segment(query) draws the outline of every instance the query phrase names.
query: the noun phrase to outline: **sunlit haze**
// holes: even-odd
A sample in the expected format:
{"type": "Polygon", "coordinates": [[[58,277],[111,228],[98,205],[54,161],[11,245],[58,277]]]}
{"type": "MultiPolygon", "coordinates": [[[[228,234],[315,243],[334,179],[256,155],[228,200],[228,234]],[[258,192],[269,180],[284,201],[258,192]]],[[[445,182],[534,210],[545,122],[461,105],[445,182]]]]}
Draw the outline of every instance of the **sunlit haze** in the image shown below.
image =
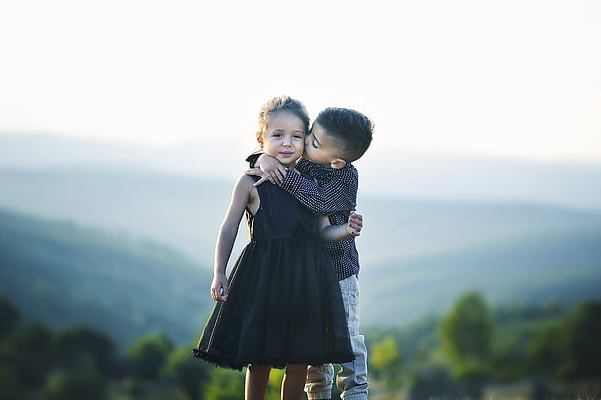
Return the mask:
{"type": "Polygon", "coordinates": [[[236,149],[252,147],[257,112],[263,101],[283,93],[304,101],[313,117],[325,106],[343,106],[357,109],[369,115],[377,125],[373,148],[412,152],[522,158],[535,160],[601,162],[601,3],[596,1],[410,1],[311,1],[293,3],[277,1],[240,2],[154,1],[6,1],[0,7],[0,133],[43,132],[157,145],[209,139],[230,142],[236,149]]]}

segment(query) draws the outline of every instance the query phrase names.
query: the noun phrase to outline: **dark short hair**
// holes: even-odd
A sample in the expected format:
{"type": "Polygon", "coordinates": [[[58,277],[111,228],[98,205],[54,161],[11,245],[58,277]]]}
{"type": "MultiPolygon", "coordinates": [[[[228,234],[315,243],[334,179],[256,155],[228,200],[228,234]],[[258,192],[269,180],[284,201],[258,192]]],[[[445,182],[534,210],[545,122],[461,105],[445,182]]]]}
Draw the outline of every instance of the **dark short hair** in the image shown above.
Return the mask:
{"type": "Polygon", "coordinates": [[[288,112],[300,118],[304,125],[306,134],[309,128],[310,120],[309,114],[303,103],[286,95],[281,96],[275,97],[265,103],[261,108],[258,117],[258,130],[256,133],[257,140],[259,140],[266,129],[268,123],[271,116],[276,114],[279,112],[288,112]]]}
{"type": "Polygon", "coordinates": [[[372,140],[372,136],[374,128],[374,124],[368,117],[361,113],[352,109],[333,107],[329,107],[320,112],[314,122],[319,124],[332,139],[337,149],[335,152],[337,156],[348,162],[354,161],[360,158],[368,148],[372,140]]]}

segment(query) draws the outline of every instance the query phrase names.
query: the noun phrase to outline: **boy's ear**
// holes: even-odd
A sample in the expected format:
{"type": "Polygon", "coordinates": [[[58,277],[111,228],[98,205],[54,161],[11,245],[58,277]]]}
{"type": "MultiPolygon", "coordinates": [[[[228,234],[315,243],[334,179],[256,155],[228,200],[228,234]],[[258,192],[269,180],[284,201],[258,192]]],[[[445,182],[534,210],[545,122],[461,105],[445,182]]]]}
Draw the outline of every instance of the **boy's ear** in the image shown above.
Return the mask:
{"type": "Polygon", "coordinates": [[[334,169],[340,169],[346,166],[347,162],[344,160],[340,158],[335,158],[335,159],[331,161],[331,168],[334,169]]]}

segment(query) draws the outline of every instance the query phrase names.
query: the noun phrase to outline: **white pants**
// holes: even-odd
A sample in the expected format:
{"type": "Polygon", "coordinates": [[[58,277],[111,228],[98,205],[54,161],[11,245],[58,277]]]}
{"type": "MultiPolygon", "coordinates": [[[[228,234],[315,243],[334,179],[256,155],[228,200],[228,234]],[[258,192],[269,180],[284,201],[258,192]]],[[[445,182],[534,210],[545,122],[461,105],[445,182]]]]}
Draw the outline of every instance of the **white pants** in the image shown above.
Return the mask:
{"type": "MultiPolygon", "coordinates": [[[[359,334],[359,322],[358,311],[359,289],[357,276],[354,275],[339,282],[341,290],[347,321],[352,349],[355,356],[355,361],[342,364],[336,380],[338,388],[342,391],[341,396],[342,400],[367,400],[368,387],[367,376],[367,349],[365,345],[364,336],[359,334]]],[[[320,399],[330,399],[334,374],[334,369],[331,363],[316,367],[312,366],[308,367],[305,390],[309,400],[320,399]]]]}

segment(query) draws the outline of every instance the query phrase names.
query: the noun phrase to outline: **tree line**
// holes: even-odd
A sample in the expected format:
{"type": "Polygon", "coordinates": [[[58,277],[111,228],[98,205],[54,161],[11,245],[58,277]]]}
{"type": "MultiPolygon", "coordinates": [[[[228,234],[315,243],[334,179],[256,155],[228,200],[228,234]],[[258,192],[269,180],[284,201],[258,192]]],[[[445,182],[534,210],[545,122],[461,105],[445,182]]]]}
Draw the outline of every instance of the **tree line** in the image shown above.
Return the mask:
{"type": "Polygon", "coordinates": [[[368,334],[370,349],[370,371],[381,392],[390,394],[399,392],[399,388],[404,388],[410,398],[482,398],[486,386],[509,384],[513,382],[527,382],[529,398],[601,398],[601,300],[588,301],[572,307],[557,303],[540,306],[508,306],[491,308],[478,292],[468,292],[458,299],[447,313],[440,317],[430,316],[410,328],[372,329],[368,334]]]}
{"type": "MultiPolygon", "coordinates": [[[[486,385],[511,382],[527,379],[533,383],[530,398],[585,397],[586,393],[599,393],[601,383],[601,301],[592,300],[571,308],[564,305],[489,307],[480,294],[471,291],[457,300],[444,316],[430,316],[410,326],[401,328],[371,328],[366,331],[369,354],[371,397],[377,399],[397,398],[401,392],[413,399],[430,398],[481,398],[486,385]]],[[[101,400],[118,399],[145,400],[197,400],[202,399],[231,400],[243,398],[243,373],[212,367],[190,356],[190,346],[178,347],[165,335],[158,333],[140,337],[129,348],[121,349],[107,334],[79,324],[56,332],[38,322],[22,320],[20,313],[8,299],[0,294],[0,399],[20,400],[32,397],[51,400],[101,400]]],[[[273,370],[267,400],[279,400],[279,384],[283,370],[273,370]]],[[[338,393],[335,389],[332,398],[337,398],[338,393]]]]}

